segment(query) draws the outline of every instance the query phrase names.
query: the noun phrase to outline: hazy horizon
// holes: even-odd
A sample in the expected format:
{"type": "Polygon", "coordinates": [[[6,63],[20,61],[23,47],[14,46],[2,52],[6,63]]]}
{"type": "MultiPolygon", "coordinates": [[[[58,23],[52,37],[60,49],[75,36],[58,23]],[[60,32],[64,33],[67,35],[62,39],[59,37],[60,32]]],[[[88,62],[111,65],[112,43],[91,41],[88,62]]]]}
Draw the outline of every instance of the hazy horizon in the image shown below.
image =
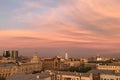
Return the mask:
{"type": "Polygon", "coordinates": [[[63,48],[65,49],[59,48],[39,48],[33,49],[27,48],[29,49],[6,49],[0,50],[0,55],[3,55],[3,51],[6,50],[18,50],[19,56],[25,56],[32,57],[34,54],[35,53],[37,52],[40,58],[41,57],[51,57],[51,58],[58,55],[59,56],[64,57],[65,53],[69,53],[68,54],[71,59],[72,57],[77,58],[88,58],[93,57],[99,55],[102,57],[118,58],[120,57],[120,52],[115,52],[117,53],[111,52],[111,50],[98,49],[94,50],[96,49],[92,50],[94,49],[86,49],[80,48],[82,49],[75,48],[71,48],[67,49],[63,48]]]}

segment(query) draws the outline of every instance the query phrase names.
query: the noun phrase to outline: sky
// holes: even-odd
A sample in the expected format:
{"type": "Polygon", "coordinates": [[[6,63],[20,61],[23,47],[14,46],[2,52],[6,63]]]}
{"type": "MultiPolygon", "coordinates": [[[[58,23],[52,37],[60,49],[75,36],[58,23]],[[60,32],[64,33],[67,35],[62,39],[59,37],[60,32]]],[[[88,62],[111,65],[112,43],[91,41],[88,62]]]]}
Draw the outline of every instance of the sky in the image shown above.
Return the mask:
{"type": "Polygon", "coordinates": [[[99,54],[99,55],[108,56],[120,56],[120,4],[120,0],[0,0],[0,53],[2,54],[3,50],[15,49],[19,50],[20,54],[23,55],[32,55],[34,52],[38,52],[40,56],[46,56],[63,55],[66,51],[72,57],[80,57],[93,56],[99,54]]]}

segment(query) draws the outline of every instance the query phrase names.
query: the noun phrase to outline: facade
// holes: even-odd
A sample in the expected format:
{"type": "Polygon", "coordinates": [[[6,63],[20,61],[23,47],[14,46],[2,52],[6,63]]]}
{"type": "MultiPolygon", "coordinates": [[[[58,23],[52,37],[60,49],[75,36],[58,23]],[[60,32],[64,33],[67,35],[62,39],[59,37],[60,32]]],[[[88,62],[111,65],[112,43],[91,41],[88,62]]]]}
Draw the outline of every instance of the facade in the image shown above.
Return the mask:
{"type": "Polygon", "coordinates": [[[6,80],[51,80],[51,78],[50,74],[49,74],[45,72],[41,73],[35,74],[17,74],[7,77],[6,80]]]}
{"type": "Polygon", "coordinates": [[[56,79],[54,80],[92,80],[92,77],[91,76],[86,74],[77,73],[71,72],[73,73],[69,72],[65,73],[67,72],[61,72],[63,73],[59,72],[61,73],[56,74],[56,79]]]}
{"type": "Polygon", "coordinates": [[[55,80],[120,80],[120,75],[119,74],[115,74],[111,72],[113,71],[99,70],[91,70],[91,71],[87,73],[83,73],[71,72],[55,72],[55,80]]]}
{"type": "Polygon", "coordinates": [[[63,69],[64,65],[64,59],[60,58],[62,57],[56,56],[53,58],[48,58],[44,59],[42,63],[43,63],[43,69],[46,70],[59,70],[63,69]]]}
{"type": "Polygon", "coordinates": [[[6,49],[3,53],[3,57],[16,59],[18,58],[18,51],[16,50],[7,50],[6,52],[6,49]]]}
{"type": "Polygon", "coordinates": [[[13,59],[17,59],[18,57],[18,51],[16,50],[12,50],[12,57],[13,59]]]}
{"type": "Polygon", "coordinates": [[[78,58],[79,59],[75,58],[68,58],[68,54],[66,52],[65,54],[65,58],[61,58],[60,56],[56,56],[52,58],[44,58],[42,59],[43,67],[44,70],[67,70],[72,67],[80,67],[81,65],[82,64],[88,62],[88,60],[83,58],[84,59],[80,58],[82,59],[78,58]]]}
{"type": "Polygon", "coordinates": [[[37,53],[36,52],[31,60],[31,63],[40,63],[40,60],[37,53]]]}
{"type": "Polygon", "coordinates": [[[110,58],[102,57],[98,55],[96,56],[95,56],[89,59],[90,62],[95,62],[93,61],[98,62],[104,62],[110,60],[110,58]]]}
{"type": "Polygon", "coordinates": [[[5,78],[12,75],[19,73],[32,73],[34,71],[40,71],[42,69],[41,64],[38,63],[34,64],[28,63],[30,64],[18,65],[20,66],[14,65],[10,66],[10,65],[5,66],[4,64],[1,68],[0,66],[0,77],[4,77],[5,78]]]}
{"type": "Polygon", "coordinates": [[[106,65],[97,65],[97,69],[104,70],[109,70],[117,72],[115,73],[120,73],[120,65],[118,63],[117,65],[113,64],[110,64],[106,65]]]}
{"type": "Polygon", "coordinates": [[[49,72],[49,73],[51,77],[51,79],[49,80],[92,80],[92,75],[91,74],[83,73],[72,72],[58,71],[46,71],[49,72]]]}
{"type": "Polygon", "coordinates": [[[102,70],[94,69],[86,73],[91,74],[92,74],[92,80],[120,80],[120,74],[113,72],[115,71],[107,70],[102,70]]]}
{"type": "MultiPolygon", "coordinates": [[[[92,70],[87,73],[83,73],[71,72],[57,71],[48,71],[50,70],[43,72],[42,73],[34,74],[29,74],[19,75],[20,73],[14,75],[7,78],[7,80],[31,80],[29,79],[34,80],[120,80],[120,75],[119,74],[115,74],[111,71],[105,70],[92,70]],[[19,76],[14,76],[17,75],[19,76]]],[[[25,70],[27,69],[23,70],[23,71],[27,71],[25,70]]],[[[14,68],[13,72],[15,70],[14,68]]],[[[5,74],[4,76],[6,76],[5,74]]]]}
{"type": "Polygon", "coordinates": [[[0,63],[16,63],[18,58],[18,51],[16,50],[7,50],[6,52],[6,49],[3,53],[3,56],[1,60],[0,59],[0,63]]]}
{"type": "Polygon", "coordinates": [[[73,59],[72,60],[70,59],[67,60],[60,57],[61,56],[56,56],[53,58],[46,58],[42,60],[43,65],[43,69],[46,70],[67,70],[71,67],[79,67],[81,64],[80,58],[79,60],[73,59]]]}
{"type": "Polygon", "coordinates": [[[120,75],[115,75],[105,74],[101,74],[100,77],[101,79],[99,80],[120,80],[120,75]]]}
{"type": "Polygon", "coordinates": [[[0,63],[16,63],[16,59],[14,59],[3,57],[0,61],[0,63]]]}
{"type": "Polygon", "coordinates": [[[3,78],[1,77],[5,78],[12,75],[20,73],[31,73],[35,71],[41,71],[42,69],[42,63],[40,61],[38,56],[37,55],[33,55],[35,56],[31,59],[31,62],[25,63],[19,63],[21,62],[14,64],[16,63],[4,63],[0,65],[0,77],[3,78]]]}

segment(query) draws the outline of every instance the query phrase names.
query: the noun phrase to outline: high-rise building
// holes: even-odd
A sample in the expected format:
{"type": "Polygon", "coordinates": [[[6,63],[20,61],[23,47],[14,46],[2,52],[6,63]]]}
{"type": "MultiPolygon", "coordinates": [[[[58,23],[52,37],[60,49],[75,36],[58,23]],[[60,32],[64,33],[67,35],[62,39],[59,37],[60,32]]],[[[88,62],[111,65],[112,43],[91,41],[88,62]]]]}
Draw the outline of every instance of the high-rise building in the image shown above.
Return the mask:
{"type": "Polygon", "coordinates": [[[14,59],[18,58],[18,51],[17,50],[13,50],[12,52],[12,56],[14,59]]]}
{"type": "Polygon", "coordinates": [[[17,57],[18,59],[18,51],[16,50],[5,50],[3,53],[3,57],[16,59],[17,57]]]}
{"type": "Polygon", "coordinates": [[[9,51],[6,51],[6,49],[3,53],[3,57],[10,57],[10,55],[9,51]]]}

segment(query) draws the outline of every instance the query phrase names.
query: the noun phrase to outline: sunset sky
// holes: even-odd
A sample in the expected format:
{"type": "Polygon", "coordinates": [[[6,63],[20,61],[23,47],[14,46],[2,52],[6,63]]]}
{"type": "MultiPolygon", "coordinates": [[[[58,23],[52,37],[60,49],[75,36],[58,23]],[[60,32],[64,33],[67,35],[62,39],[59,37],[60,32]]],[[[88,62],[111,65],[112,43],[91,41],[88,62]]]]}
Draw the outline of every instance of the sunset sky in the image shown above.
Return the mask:
{"type": "Polygon", "coordinates": [[[72,56],[83,56],[88,55],[86,56],[93,55],[91,56],[98,54],[103,55],[118,56],[120,53],[120,0],[0,0],[0,53],[2,54],[3,50],[8,49],[17,49],[20,51],[21,55],[30,55],[36,51],[42,56],[54,55],[58,54],[62,55],[66,52],[67,52],[72,56]]]}

